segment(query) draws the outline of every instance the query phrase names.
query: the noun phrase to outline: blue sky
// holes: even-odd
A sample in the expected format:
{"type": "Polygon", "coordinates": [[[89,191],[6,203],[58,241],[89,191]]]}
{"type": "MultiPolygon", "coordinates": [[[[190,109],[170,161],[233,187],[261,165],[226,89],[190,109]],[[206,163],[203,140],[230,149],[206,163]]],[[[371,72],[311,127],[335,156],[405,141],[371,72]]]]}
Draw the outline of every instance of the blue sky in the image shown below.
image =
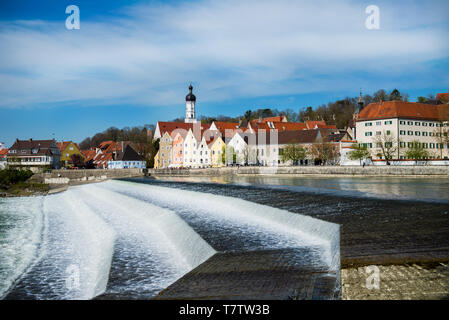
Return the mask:
{"type": "Polygon", "coordinates": [[[358,94],[359,88],[369,94],[381,88],[409,93],[412,102],[420,95],[449,91],[449,24],[446,15],[449,10],[449,1],[265,1],[230,0],[226,1],[62,1],[48,0],[41,1],[1,0],[0,5],[0,140],[10,146],[16,138],[52,138],[79,141],[111,126],[119,127],[149,124],[184,116],[187,87],[192,82],[197,99],[198,115],[238,115],[249,109],[270,107],[280,109],[291,108],[295,110],[358,94]],[[81,26],[80,30],[67,30],[65,8],[72,3],[80,8],[81,26]],[[367,30],[365,7],[373,4],[380,8],[380,30],[367,30]]]}

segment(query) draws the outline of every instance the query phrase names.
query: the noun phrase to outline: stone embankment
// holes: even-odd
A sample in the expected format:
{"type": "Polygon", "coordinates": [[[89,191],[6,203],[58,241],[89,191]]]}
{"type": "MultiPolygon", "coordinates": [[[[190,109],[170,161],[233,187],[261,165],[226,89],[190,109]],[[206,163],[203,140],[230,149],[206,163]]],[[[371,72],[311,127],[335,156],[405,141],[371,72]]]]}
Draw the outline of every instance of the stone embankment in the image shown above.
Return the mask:
{"type": "Polygon", "coordinates": [[[50,173],[43,173],[35,175],[35,179],[38,178],[44,183],[52,185],[73,185],[91,182],[98,182],[103,181],[108,179],[119,178],[124,178],[144,176],[146,173],[146,169],[118,169],[112,170],[92,169],[87,170],[54,170],[50,173]]]}
{"type": "Polygon", "coordinates": [[[210,176],[233,175],[324,175],[371,176],[440,176],[449,177],[449,166],[368,166],[364,167],[358,166],[305,166],[283,167],[231,167],[213,168],[191,169],[148,169],[149,174],[153,176],[210,176]]]}

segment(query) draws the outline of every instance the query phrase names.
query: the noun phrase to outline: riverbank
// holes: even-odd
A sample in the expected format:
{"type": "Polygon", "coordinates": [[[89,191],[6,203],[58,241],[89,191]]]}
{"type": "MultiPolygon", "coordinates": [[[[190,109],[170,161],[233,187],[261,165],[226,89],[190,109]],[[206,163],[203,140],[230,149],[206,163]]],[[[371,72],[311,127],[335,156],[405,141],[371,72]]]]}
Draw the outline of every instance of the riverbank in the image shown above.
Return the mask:
{"type": "Polygon", "coordinates": [[[367,271],[367,267],[348,268],[342,269],[341,274],[342,300],[347,300],[445,300],[449,299],[448,285],[449,283],[449,263],[436,262],[438,263],[410,263],[395,265],[377,265],[379,273],[379,278],[378,287],[374,286],[375,283],[368,281],[367,287],[367,279],[372,273],[372,269],[367,271]]]}
{"type": "Polygon", "coordinates": [[[368,166],[364,167],[358,166],[296,166],[286,167],[281,166],[277,167],[224,167],[220,168],[182,169],[147,169],[150,176],[208,176],[239,175],[295,175],[299,176],[303,175],[336,176],[375,176],[379,177],[384,176],[424,177],[432,176],[449,177],[449,166],[368,166]]]}

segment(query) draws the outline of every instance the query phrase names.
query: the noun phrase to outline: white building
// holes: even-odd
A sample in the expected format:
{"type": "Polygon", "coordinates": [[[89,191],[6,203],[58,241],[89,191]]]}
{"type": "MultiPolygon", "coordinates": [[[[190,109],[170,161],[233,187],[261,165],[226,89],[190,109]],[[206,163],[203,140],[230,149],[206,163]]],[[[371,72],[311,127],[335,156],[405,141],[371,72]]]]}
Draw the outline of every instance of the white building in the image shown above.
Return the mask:
{"type": "Polygon", "coordinates": [[[142,157],[128,144],[124,150],[119,152],[115,157],[115,159],[108,161],[108,169],[116,169],[139,168],[146,168],[146,163],[142,157]]]}
{"type": "Polygon", "coordinates": [[[211,166],[211,156],[209,147],[207,142],[204,136],[203,136],[201,140],[198,144],[197,151],[196,149],[197,159],[197,167],[207,167],[211,166]]]}
{"type": "Polygon", "coordinates": [[[437,159],[448,159],[449,155],[449,145],[442,140],[441,131],[445,125],[442,121],[441,115],[444,114],[443,109],[449,107],[448,105],[435,105],[397,101],[389,101],[387,102],[371,103],[356,114],[355,139],[357,142],[367,146],[372,155],[373,159],[380,159],[380,143],[388,139],[392,141],[396,150],[394,158],[399,159],[406,159],[405,153],[411,146],[414,141],[418,141],[430,153],[430,158],[437,159]],[[383,140],[378,137],[388,137],[383,140]]]}

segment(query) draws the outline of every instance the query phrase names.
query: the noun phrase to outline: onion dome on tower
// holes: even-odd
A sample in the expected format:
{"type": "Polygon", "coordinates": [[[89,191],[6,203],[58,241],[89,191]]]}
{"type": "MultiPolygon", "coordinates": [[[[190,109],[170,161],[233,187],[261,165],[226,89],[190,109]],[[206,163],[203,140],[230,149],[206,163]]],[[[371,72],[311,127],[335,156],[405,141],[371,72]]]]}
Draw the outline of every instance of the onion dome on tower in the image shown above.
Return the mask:
{"type": "Polygon", "coordinates": [[[191,84],[189,87],[189,93],[186,97],[186,102],[190,101],[194,102],[196,101],[196,97],[192,92],[193,88],[191,84]]]}

